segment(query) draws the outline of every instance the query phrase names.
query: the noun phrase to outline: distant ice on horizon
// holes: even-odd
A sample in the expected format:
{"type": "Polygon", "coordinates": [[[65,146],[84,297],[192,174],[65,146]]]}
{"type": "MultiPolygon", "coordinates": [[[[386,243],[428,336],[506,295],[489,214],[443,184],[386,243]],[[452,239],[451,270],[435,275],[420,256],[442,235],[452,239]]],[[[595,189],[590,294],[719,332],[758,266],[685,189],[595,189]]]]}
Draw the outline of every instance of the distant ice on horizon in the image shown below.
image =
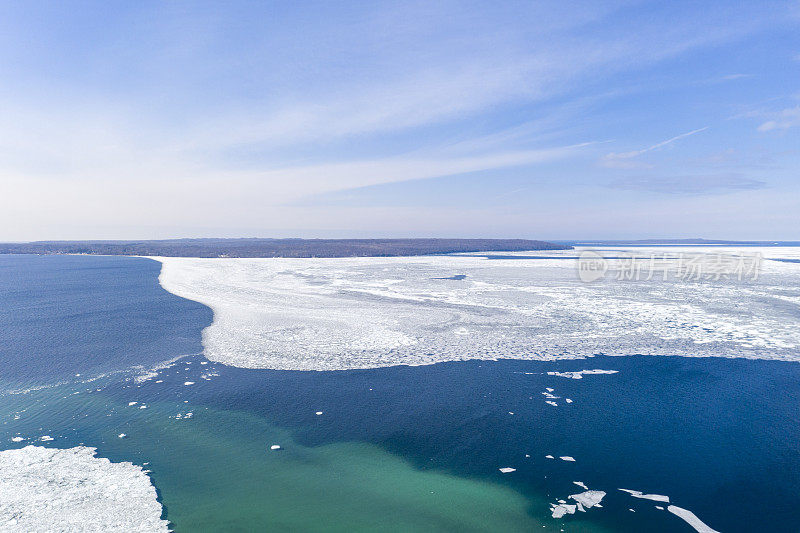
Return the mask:
{"type": "MultiPolygon", "coordinates": [[[[473,359],[571,359],[595,355],[665,355],[739,357],[800,361],[800,335],[796,326],[800,311],[800,264],[764,260],[760,277],[754,281],[720,280],[693,281],[665,280],[633,281],[610,279],[585,284],[577,278],[575,259],[489,259],[476,255],[381,258],[232,259],[156,258],[163,264],[160,280],[163,287],[176,295],[208,305],[214,312],[214,322],[202,335],[207,359],[238,367],[298,370],[334,370],[424,364],[473,359]],[[467,275],[463,280],[444,279],[456,273],[467,275]]],[[[750,247],[723,251],[760,252],[766,257],[800,257],[800,249],[788,247],[760,249],[750,247]]],[[[575,250],[535,252],[543,256],[575,256],[575,250]]]]}

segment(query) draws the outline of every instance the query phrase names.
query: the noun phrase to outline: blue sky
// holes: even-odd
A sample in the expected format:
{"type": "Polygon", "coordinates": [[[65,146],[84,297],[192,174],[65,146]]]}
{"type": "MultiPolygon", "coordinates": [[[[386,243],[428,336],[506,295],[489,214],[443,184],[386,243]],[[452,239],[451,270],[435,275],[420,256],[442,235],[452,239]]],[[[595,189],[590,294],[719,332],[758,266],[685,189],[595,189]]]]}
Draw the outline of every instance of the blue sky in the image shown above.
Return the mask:
{"type": "Polygon", "coordinates": [[[0,240],[233,236],[369,237],[380,236],[522,237],[556,239],[695,237],[738,239],[800,239],[800,1],[551,2],[18,2],[0,2],[0,240]]]}

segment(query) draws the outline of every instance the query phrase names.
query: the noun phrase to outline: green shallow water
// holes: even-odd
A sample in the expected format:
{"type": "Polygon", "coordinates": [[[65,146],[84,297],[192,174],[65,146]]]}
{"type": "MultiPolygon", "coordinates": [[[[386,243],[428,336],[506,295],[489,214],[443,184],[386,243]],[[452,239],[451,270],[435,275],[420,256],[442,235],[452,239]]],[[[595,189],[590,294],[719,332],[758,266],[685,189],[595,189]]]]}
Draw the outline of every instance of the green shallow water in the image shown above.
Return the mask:
{"type": "MultiPolygon", "coordinates": [[[[0,398],[3,410],[0,437],[6,444],[13,435],[25,435],[27,444],[67,447],[83,444],[100,448],[98,454],[116,461],[129,460],[148,469],[174,531],[510,531],[553,530],[557,523],[535,519],[534,508],[540,514],[548,508],[548,501],[532,499],[504,485],[430,469],[422,469],[377,445],[361,442],[339,442],[307,446],[293,437],[293,431],[279,427],[256,414],[187,403],[182,398],[191,397],[190,388],[166,383],[157,395],[171,397],[168,401],[145,401],[146,409],[128,405],[126,399],[146,397],[134,385],[92,383],[90,387],[63,386],[0,398]],[[46,444],[35,440],[44,433],[56,438],[46,444]],[[192,412],[190,419],[175,419],[176,413],[192,412]],[[281,450],[269,450],[270,444],[280,444],[281,450]]],[[[570,531],[603,531],[597,527],[572,523],[570,531]]]]}

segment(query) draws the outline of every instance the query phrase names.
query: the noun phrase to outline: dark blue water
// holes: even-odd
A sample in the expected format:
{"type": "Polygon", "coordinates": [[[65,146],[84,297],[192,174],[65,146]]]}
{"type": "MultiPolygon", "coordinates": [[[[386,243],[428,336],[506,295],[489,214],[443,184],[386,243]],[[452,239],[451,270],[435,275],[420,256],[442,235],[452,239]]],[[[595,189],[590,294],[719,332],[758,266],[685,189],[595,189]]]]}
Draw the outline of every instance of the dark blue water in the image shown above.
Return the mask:
{"type": "MultiPolygon", "coordinates": [[[[691,510],[710,526],[721,531],[799,531],[800,527],[800,363],[720,358],[644,357],[595,357],[587,360],[552,362],[514,361],[445,363],[431,366],[333,372],[303,372],[238,369],[206,362],[200,354],[185,358],[142,384],[132,379],[136,372],[111,376],[91,385],[76,383],[49,390],[0,397],[0,449],[21,446],[10,442],[10,435],[55,435],[56,441],[45,445],[68,447],[82,443],[98,447],[100,456],[148,464],[175,530],[294,529],[262,510],[299,467],[305,468],[309,490],[320,480],[344,475],[313,452],[346,443],[367,443],[408,461],[416,471],[449,473],[461,479],[505,486],[529,499],[528,514],[553,531],[692,531],[681,519],[617,490],[625,488],[670,496],[674,504],[691,510]],[[546,503],[580,492],[573,480],[608,493],[601,508],[554,521],[546,503]],[[273,438],[304,451],[300,461],[264,466],[255,463],[273,438]],[[587,368],[614,369],[617,375],[589,375],[579,381],[545,374],[549,371],[581,370],[587,368]],[[559,407],[547,406],[541,392],[553,388],[559,407]],[[175,422],[175,412],[194,411],[193,420],[175,422]],[[573,456],[575,463],[544,458],[546,454],[573,456]],[[150,406],[144,411],[126,405],[131,399],[150,406]],[[518,469],[511,475],[497,473],[503,465],[518,469]],[[265,485],[273,492],[258,499],[265,485]],[[130,438],[115,438],[123,430],[130,438]],[[8,415],[21,412],[19,421],[8,415]]],[[[153,364],[179,354],[198,352],[200,331],[210,320],[209,310],[165,293],[157,284],[158,264],[142,259],[82,257],[0,257],[0,287],[13,297],[2,304],[3,335],[2,358],[11,370],[2,376],[9,383],[55,382],[67,376],[153,364]]],[[[347,516],[330,516],[327,525],[338,530],[357,529],[347,516]]],[[[299,515],[315,512],[324,502],[302,502],[292,499],[299,515]]],[[[461,528],[442,520],[435,529],[457,531],[461,528]]],[[[391,529],[391,514],[383,526],[391,529]]]]}
{"type": "Polygon", "coordinates": [[[147,366],[180,355],[198,353],[202,350],[198,330],[212,322],[212,312],[204,306],[175,296],[163,290],[157,280],[161,263],[145,258],[63,256],[0,255],[0,381],[22,386],[65,380],[79,374],[89,376],[139,365],[147,366]]]}

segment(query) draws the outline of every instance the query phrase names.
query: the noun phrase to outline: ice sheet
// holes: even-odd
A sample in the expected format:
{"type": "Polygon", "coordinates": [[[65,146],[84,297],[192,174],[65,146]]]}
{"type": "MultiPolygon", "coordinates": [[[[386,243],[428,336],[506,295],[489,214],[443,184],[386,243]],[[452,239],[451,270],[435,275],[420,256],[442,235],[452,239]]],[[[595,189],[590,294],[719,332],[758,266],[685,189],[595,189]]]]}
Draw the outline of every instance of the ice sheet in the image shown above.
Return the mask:
{"type": "Polygon", "coordinates": [[[170,292],[209,305],[214,311],[214,322],[202,335],[207,359],[239,367],[308,370],[331,370],[429,364],[453,360],[514,358],[546,360],[584,357],[597,354],[713,356],[800,360],[800,337],[795,326],[800,298],[800,264],[765,261],[760,277],[754,281],[607,280],[589,283],[579,281],[573,261],[566,259],[489,259],[473,256],[428,256],[395,258],[278,259],[236,259],[158,258],[163,264],[160,282],[170,292]],[[458,283],[442,279],[456,270],[468,276],[458,283]]]}
{"type": "Polygon", "coordinates": [[[45,531],[73,531],[168,532],[167,522],[161,519],[162,509],[150,479],[140,467],[127,462],[113,463],[107,459],[95,457],[95,449],[86,447],[63,449],[28,446],[20,449],[0,451],[0,526],[0,530],[10,532],[45,531]]]}

